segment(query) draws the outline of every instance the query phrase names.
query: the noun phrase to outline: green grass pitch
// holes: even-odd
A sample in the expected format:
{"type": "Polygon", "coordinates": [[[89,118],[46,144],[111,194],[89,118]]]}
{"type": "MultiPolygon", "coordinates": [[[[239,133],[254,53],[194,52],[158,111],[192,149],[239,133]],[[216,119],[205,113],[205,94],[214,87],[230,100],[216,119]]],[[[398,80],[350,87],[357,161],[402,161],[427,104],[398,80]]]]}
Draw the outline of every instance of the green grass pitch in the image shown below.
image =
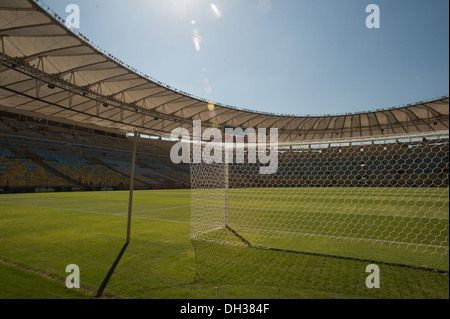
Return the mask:
{"type": "Polygon", "coordinates": [[[131,243],[125,247],[128,201],[128,192],[30,194],[0,195],[0,298],[92,298],[101,291],[103,297],[134,299],[248,299],[352,298],[449,298],[449,276],[431,272],[381,265],[381,288],[375,290],[365,287],[366,263],[313,256],[296,256],[294,261],[286,257],[281,264],[275,260],[280,252],[255,251],[254,261],[262,260],[256,255],[265,254],[264,260],[271,260],[272,265],[253,265],[247,260],[238,261],[247,257],[248,248],[212,244],[206,248],[189,240],[190,228],[191,192],[182,190],[168,191],[139,191],[134,194],[133,214],[131,243]],[[82,291],[66,289],[64,282],[68,275],[65,270],[68,264],[77,264],[80,269],[82,291]],[[290,286],[283,286],[278,282],[276,269],[280,267],[297,267],[290,286]],[[221,276],[220,272],[231,274],[253,273],[254,277],[247,280],[231,280],[226,276],[221,276]],[[196,264],[195,246],[199,258],[213,251],[216,255],[211,256],[209,263],[196,264]],[[252,267],[271,269],[271,273],[255,273],[252,267]],[[235,263],[226,263],[227,257],[234,258],[235,263]],[[197,269],[203,276],[197,276],[197,269]]]}

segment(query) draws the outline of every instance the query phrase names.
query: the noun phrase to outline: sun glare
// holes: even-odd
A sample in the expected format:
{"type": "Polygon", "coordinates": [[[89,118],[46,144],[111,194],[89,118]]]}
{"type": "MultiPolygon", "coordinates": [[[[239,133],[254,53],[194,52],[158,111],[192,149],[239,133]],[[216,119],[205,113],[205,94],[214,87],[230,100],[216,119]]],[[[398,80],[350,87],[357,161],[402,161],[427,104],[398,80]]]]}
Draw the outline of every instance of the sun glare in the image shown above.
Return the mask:
{"type": "Polygon", "coordinates": [[[192,22],[193,17],[197,16],[200,11],[204,8],[209,6],[209,0],[171,0],[167,2],[169,2],[172,10],[175,15],[176,16],[181,19],[190,19],[192,22]]]}

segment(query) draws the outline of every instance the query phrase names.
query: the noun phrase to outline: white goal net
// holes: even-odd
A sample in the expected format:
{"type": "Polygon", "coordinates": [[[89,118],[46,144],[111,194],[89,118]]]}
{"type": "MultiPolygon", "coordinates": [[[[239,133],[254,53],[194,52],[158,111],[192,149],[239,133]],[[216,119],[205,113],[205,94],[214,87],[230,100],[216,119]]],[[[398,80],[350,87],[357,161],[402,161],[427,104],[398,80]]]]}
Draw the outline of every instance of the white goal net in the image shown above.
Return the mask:
{"type": "Polygon", "coordinates": [[[276,251],[280,254],[305,254],[371,262],[444,272],[448,272],[449,260],[449,186],[448,182],[449,156],[449,136],[429,137],[406,137],[380,139],[280,146],[278,150],[278,169],[275,174],[261,175],[259,164],[214,162],[203,158],[202,163],[191,163],[192,189],[191,237],[193,242],[243,248],[242,250],[276,251]]]}

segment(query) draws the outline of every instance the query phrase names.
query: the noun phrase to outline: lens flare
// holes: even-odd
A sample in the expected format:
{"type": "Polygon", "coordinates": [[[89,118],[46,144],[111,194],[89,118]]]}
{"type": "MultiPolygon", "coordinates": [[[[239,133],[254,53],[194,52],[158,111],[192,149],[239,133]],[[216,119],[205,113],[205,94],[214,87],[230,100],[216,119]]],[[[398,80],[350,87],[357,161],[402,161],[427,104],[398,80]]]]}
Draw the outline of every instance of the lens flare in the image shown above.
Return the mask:
{"type": "Polygon", "coordinates": [[[193,42],[195,46],[195,49],[198,51],[200,51],[201,47],[200,46],[201,41],[202,43],[202,39],[198,30],[196,29],[194,29],[193,42]]]}
{"type": "Polygon", "coordinates": [[[216,17],[216,18],[220,19],[222,16],[222,14],[218,8],[215,4],[211,4],[211,9],[213,13],[216,17]]]}

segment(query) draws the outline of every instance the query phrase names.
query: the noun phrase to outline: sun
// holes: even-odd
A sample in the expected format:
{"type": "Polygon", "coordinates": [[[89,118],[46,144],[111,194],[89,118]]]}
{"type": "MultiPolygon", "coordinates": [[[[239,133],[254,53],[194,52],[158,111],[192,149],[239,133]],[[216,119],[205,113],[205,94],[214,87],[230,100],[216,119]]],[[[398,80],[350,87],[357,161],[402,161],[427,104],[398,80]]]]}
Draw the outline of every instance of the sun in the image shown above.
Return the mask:
{"type": "Polygon", "coordinates": [[[184,19],[189,19],[191,22],[205,7],[209,6],[210,0],[164,0],[171,6],[171,10],[177,18],[184,19]]]}

